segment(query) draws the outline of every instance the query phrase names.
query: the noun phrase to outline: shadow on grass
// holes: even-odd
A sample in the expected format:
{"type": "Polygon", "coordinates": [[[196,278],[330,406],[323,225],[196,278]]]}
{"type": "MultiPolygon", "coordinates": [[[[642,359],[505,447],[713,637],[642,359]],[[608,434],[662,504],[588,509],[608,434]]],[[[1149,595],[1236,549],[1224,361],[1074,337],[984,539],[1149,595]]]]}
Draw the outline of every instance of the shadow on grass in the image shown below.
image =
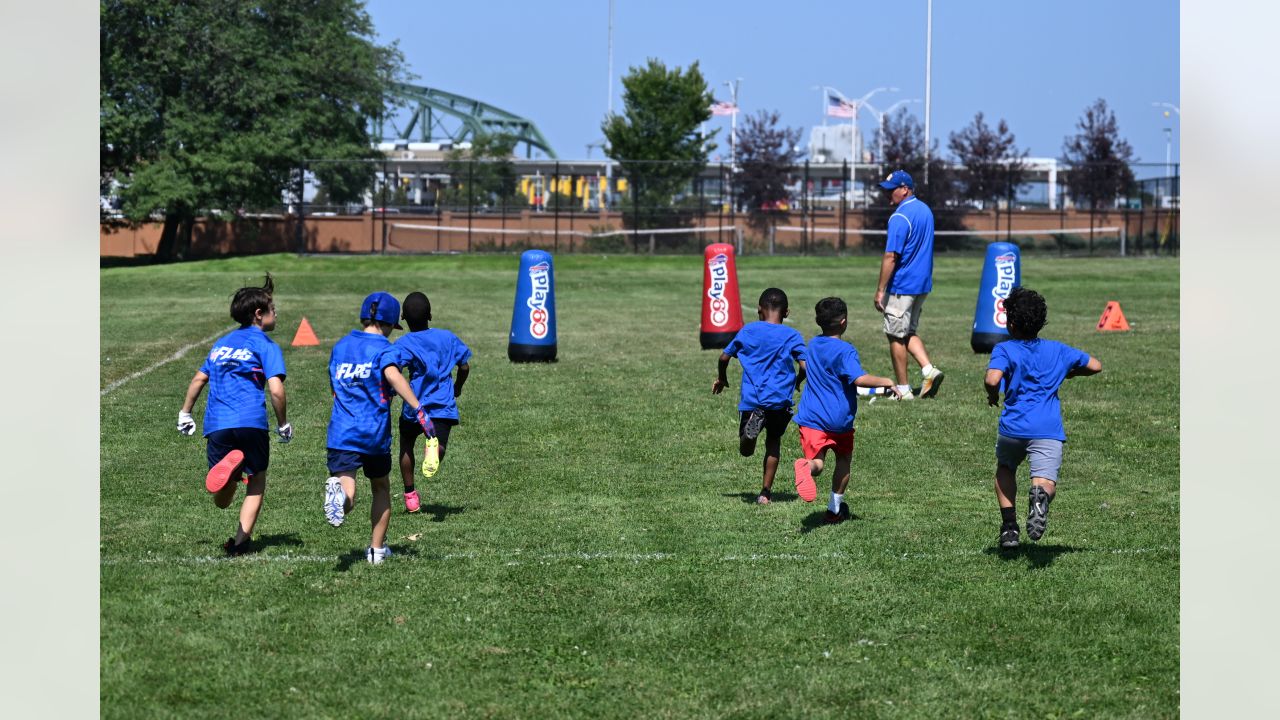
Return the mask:
{"type": "MultiPolygon", "coordinates": [[[[732,498],[739,498],[743,502],[747,504],[755,504],[759,494],[755,492],[743,492],[741,493],[723,493],[721,497],[732,498]]],[[[771,495],[771,503],[786,502],[793,502],[799,498],[795,493],[781,492],[773,492],[771,495]]]]}
{"type": "MultiPolygon", "coordinates": [[[[348,572],[354,564],[366,564],[366,552],[365,548],[360,548],[338,556],[338,563],[334,570],[342,572],[348,572]]],[[[403,559],[416,557],[419,553],[414,547],[386,543],[392,552],[392,557],[385,563],[395,563],[403,559]]]]}
{"type": "Polygon", "coordinates": [[[264,535],[253,540],[253,547],[258,551],[270,547],[284,546],[293,547],[300,547],[304,545],[303,541],[294,533],[286,533],[282,534],[264,535]]]}
{"type": "Polygon", "coordinates": [[[1015,548],[990,547],[984,550],[984,554],[996,556],[1006,561],[1025,559],[1030,569],[1037,569],[1046,567],[1052,564],[1059,555],[1078,552],[1080,551],[1073,546],[1024,543],[1015,548]]]}
{"type": "Polygon", "coordinates": [[[422,514],[431,514],[430,522],[444,522],[449,515],[460,514],[466,511],[466,506],[452,506],[437,504],[426,504],[419,509],[422,514]]]}
{"type": "MultiPolygon", "coordinates": [[[[825,509],[811,513],[802,520],[800,532],[804,534],[823,528],[834,528],[845,523],[830,525],[823,522],[826,512],[825,509]]],[[[850,518],[844,522],[860,520],[862,518],[855,513],[850,513],[850,518]]]]}

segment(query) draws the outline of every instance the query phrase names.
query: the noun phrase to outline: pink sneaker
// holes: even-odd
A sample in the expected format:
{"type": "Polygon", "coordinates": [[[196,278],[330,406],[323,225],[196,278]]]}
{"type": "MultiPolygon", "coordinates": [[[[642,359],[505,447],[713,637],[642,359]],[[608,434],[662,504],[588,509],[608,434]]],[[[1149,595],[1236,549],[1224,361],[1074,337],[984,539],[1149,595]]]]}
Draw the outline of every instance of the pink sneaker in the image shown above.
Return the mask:
{"type": "Polygon", "coordinates": [[[795,486],[798,494],[801,499],[806,502],[813,502],[816,498],[817,493],[815,484],[810,469],[808,460],[802,458],[797,460],[794,465],[795,473],[795,486]]]}
{"type": "Polygon", "coordinates": [[[223,489],[232,478],[237,475],[244,460],[243,452],[239,450],[232,450],[220,461],[209,470],[206,479],[206,488],[209,493],[216,493],[223,489]]]}
{"type": "Polygon", "coordinates": [[[407,512],[412,513],[418,512],[420,508],[420,500],[417,492],[414,490],[404,494],[404,501],[407,512]]]}

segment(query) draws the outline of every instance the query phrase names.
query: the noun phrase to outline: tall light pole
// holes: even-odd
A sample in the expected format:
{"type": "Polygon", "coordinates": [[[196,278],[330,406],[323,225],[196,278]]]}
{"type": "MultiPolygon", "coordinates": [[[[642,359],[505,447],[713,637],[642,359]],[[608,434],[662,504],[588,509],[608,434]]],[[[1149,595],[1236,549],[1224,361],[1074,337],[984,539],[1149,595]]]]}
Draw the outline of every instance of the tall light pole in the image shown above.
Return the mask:
{"type": "Polygon", "coordinates": [[[723,84],[730,89],[732,98],[733,111],[731,117],[730,147],[731,154],[731,172],[736,171],[736,119],[739,107],[738,102],[738,97],[740,85],[742,78],[740,77],[733,82],[725,81],[723,84]]]}
{"type": "MultiPolygon", "coordinates": [[[[613,70],[613,45],[612,38],[614,11],[614,0],[610,0],[608,19],[608,76],[607,117],[611,117],[613,113],[613,92],[612,88],[613,70]]],[[[602,148],[606,153],[606,179],[607,197],[613,193],[613,166],[608,145],[608,140],[606,136],[602,148]]]]}
{"type": "Polygon", "coordinates": [[[927,9],[926,54],[925,110],[924,135],[924,156],[925,160],[924,175],[924,183],[927,187],[929,180],[930,138],[931,98],[931,58],[932,36],[932,0],[928,0],[927,9]]]}
{"type": "MultiPolygon", "coordinates": [[[[1170,179],[1170,183],[1172,183],[1171,153],[1171,147],[1172,127],[1167,127],[1163,129],[1166,134],[1166,174],[1170,179]]],[[[1154,101],[1150,103],[1154,107],[1160,107],[1167,108],[1163,111],[1163,115],[1166,119],[1170,117],[1169,110],[1171,109],[1180,119],[1180,108],[1176,105],[1166,102],[1156,102],[1154,101]]],[[[1170,195],[1172,195],[1172,189],[1170,189],[1170,195]]]]}
{"type": "Polygon", "coordinates": [[[869,103],[864,103],[869,111],[876,115],[878,126],[878,155],[877,160],[882,163],[884,162],[884,118],[889,115],[897,108],[906,104],[923,102],[917,98],[898,101],[882,112],[877,110],[874,106],[869,103]]]}
{"type": "MultiPolygon", "coordinates": [[[[853,113],[851,119],[851,151],[850,174],[850,204],[853,205],[855,187],[857,154],[857,130],[856,126],[858,110],[872,97],[881,91],[898,92],[900,88],[894,87],[878,87],[868,92],[856,101],[851,101],[835,87],[823,86],[824,90],[831,92],[853,107],[853,113]]],[[[824,105],[824,117],[826,111],[824,105]]]]}

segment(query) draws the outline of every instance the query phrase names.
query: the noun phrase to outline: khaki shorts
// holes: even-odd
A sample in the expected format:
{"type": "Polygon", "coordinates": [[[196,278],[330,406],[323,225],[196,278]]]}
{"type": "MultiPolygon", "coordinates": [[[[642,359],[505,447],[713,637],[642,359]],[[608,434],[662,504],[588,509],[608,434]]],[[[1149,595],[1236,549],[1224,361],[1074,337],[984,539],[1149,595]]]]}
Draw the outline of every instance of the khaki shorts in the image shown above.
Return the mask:
{"type": "Polygon", "coordinates": [[[929,293],[916,295],[906,295],[888,294],[884,302],[884,330],[885,334],[895,338],[905,339],[917,333],[918,326],[922,307],[929,293]]]}

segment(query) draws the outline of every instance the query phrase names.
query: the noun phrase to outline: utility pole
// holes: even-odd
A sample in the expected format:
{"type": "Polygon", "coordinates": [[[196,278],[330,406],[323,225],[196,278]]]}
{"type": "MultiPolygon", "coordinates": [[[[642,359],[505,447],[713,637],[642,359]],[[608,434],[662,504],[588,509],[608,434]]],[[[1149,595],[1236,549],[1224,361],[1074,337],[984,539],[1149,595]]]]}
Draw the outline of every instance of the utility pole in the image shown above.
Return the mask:
{"type": "Polygon", "coordinates": [[[925,160],[924,175],[924,183],[927,187],[929,180],[930,144],[931,96],[931,61],[932,15],[932,0],[928,0],[927,9],[926,54],[926,77],[925,100],[924,145],[924,156],[925,160]]]}

